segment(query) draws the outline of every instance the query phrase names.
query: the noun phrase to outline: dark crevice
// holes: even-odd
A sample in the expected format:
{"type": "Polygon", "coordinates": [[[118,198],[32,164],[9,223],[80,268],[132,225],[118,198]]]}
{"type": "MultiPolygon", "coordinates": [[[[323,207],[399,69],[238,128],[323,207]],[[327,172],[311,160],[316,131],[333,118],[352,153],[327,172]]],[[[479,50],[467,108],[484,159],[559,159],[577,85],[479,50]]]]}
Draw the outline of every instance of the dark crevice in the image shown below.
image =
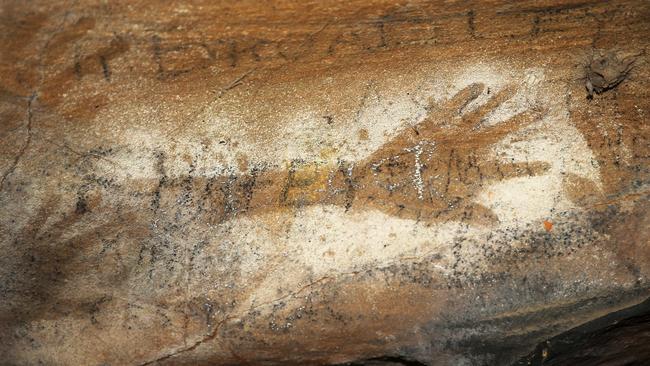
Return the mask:
{"type": "Polygon", "coordinates": [[[594,320],[540,343],[533,352],[517,361],[513,366],[583,366],[596,365],[619,366],[650,365],[650,298],[640,304],[615,312],[594,320]]]}

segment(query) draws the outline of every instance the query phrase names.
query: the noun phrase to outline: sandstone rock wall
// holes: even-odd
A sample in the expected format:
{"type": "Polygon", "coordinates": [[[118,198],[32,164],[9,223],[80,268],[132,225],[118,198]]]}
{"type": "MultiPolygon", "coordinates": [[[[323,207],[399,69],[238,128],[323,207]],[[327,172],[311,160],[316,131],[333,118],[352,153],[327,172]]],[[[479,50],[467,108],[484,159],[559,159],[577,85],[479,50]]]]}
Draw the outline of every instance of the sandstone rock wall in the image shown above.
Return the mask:
{"type": "Polygon", "coordinates": [[[538,343],[585,322],[647,299],[650,287],[649,198],[650,76],[647,51],[650,35],[650,3],[643,1],[336,2],[101,2],[80,1],[2,2],[0,17],[0,358],[10,365],[119,365],[334,364],[385,356],[435,365],[509,365],[533,350],[538,343]]]}

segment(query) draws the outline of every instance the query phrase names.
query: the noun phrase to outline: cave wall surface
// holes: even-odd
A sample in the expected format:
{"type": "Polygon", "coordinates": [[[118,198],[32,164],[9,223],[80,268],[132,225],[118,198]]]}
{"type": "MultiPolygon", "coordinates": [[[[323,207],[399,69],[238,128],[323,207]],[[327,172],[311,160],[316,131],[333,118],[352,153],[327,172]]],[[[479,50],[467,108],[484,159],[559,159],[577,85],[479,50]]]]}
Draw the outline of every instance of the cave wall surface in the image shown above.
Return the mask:
{"type": "Polygon", "coordinates": [[[650,143],[650,70],[649,65],[650,1],[631,1],[255,1],[34,1],[4,0],[0,4],[0,361],[9,365],[199,365],[341,364],[368,359],[405,360],[431,365],[511,365],[535,350],[539,343],[589,321],[644,301],[650,294],[650,143]]]}

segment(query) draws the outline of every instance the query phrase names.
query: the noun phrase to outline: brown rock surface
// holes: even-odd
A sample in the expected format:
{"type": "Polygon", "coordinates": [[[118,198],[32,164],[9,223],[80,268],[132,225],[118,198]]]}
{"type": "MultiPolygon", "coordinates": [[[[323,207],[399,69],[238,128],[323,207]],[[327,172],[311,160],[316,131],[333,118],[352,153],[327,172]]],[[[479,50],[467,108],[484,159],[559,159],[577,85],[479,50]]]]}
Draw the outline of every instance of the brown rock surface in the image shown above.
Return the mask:
{"type": "Polygon", "coordinates": [[[6,1],[0,4],[0,304],[0,359],[8,365],[128,365],[333,364],[384,357],[385,363],[406,360],[438,365],[508,365],[533,351],[540,342],[593,319],[643,301],[650,293],[650,194],[650,71],[647,52],[650,36],[650,3],[643,1],[338,2],[166,2],[6,1]]]}

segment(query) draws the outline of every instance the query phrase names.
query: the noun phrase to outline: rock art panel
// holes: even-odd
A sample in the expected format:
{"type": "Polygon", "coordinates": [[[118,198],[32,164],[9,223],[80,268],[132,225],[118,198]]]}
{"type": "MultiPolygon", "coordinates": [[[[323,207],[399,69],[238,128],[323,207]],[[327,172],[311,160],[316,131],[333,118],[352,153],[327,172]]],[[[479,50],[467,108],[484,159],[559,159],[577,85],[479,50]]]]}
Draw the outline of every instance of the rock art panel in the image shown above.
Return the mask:
{"type": "MultiPolygon", "coordinates": [[[[241,42],[264,35],[211,34],[203,23],[185,28],[196,10],[190,5],[163,7],[178,16],[169,24],[147,23],[141,15],[119,18],[93,16],[101,10],[65,10],[56,24],[30,16],[36,30],[21,27],[40,48],[37,56],[23,57],[21,82],[0,80],[2,132],[0,199],[0,357],[14,364],[201,365],[260,364],[336,364],[376,358],[447,365],[511,364],[533,351],[541,342],[606,313],[641,302],[648,295],[647,132],[645,125],[646,101],[629,99],[648,82],[643,53],[633,51],[634,61],[618,60],[615,73],[604,75],[595,60],[578,60],[559,46],[540,56],[509,45],[509,56],[470,47],[497,37],[487,25],[486,9],[452,9],[438,17],[411,7],[385,9],[387,15],[350,33],[340,25],[314,21],[295,39],[257,41],[248,48],[241,42]],[[446,30],[445,44],[419,33],[446,30]],[[131,19],[128,28],[116,28],[117,19],[131,19]]],[[[540,45],[550,37],[572,37],[566,47],[583,47],[590,38],[573,28],[574,21],[595,22],[609,14],[598,5],[573,4],[548,8],[533,6],[516,12],[497,6],[493,17],[533,28],[501,36],[540,45]]],[[[101,11],[124,11],[104,5],[101,11]]]]}

